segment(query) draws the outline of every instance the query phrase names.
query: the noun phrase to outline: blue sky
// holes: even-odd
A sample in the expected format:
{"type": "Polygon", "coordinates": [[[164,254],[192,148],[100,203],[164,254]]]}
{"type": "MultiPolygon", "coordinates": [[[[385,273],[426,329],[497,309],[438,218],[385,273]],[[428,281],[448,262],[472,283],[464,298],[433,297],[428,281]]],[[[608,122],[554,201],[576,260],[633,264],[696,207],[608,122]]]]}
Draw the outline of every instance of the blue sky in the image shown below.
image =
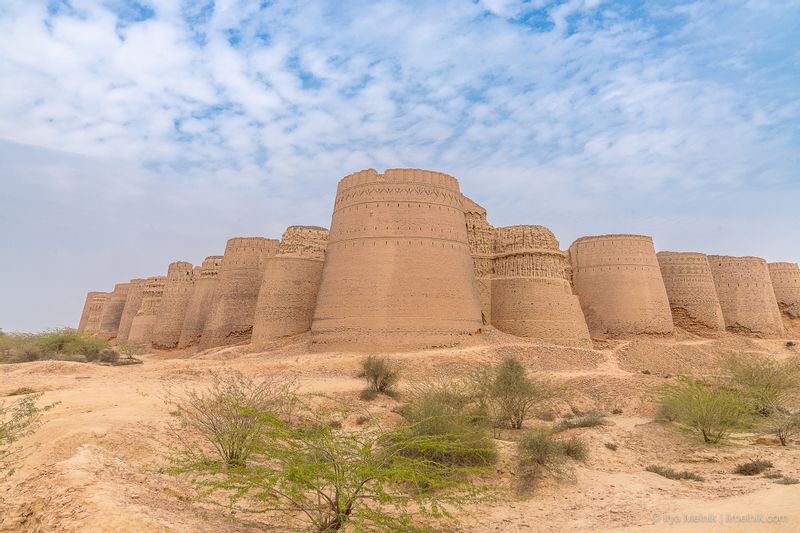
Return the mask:
{"type": "Polygon", "coordinates": [[[221,254],[228,237],[254,235],[277,237],[290,224],[329,225],[336,182],[343,175],[363,168],[418,167],[446,171],[458,178],[465,193],[486,207],[494,225],[541,224],[552,228],[565,248],[580,235],[618,232],[652,234],[659,249],[760,256],[772,261],[800,259],[800,3],[779,0],[648,2],[468,0],[346,2],[111,0],[3,0],[0,4],[0,290],[0,329],[24,331],[77,323],[85,291],[110,290],[115,282],[163,273],[171,260],[199,262],[207,255],[221,254]]]}

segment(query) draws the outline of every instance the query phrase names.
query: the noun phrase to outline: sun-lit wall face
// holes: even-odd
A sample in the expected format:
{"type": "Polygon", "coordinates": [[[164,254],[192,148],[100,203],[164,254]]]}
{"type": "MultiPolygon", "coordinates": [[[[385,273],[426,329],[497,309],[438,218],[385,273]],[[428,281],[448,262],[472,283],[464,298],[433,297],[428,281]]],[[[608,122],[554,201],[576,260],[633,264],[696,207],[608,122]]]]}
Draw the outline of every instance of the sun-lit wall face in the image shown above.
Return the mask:
{"type": "Polygon", "coordinates": [[[317,304],[312,325],[312,342],[315,349],[396,350],[455,345],[479,331],[482,325],[479,296],[474,280],[474,269],[467,236],[462,196],[455,178],[441,173],[415,169],[389,169],[382,174],[370,169],[343,178],[339,183],[317,304]]]}

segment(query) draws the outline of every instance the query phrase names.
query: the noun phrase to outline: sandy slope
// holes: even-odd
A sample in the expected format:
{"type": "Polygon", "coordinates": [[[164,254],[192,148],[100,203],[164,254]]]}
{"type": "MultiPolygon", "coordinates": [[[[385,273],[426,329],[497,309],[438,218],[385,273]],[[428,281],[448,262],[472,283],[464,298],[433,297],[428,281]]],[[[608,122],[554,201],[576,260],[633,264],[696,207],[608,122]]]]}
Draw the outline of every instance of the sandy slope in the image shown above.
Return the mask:
{"type": "MultiPolygon", "coordinates": [[[[782,486],[762,477],[747,478],[731,474],[734,464],[756,456],[771,460],[782,473],[800,478],[800,442],[782,449],[770,438],[742,434],[725,446],[706,446],[655,420],[647,391],[678,373],[712,373],[720,357],[730,353],[769,353],[776,357],[797,356],[778,341],[749,340],[730,336],[709,340],[682,333],[675,339],[647,339],[607,342],[590,351],[533,344],[490,330],[473,347],[392,355],[402,367],[405,383],[432,377],[450,377],[469,370],[478,361],[496,361],[513,354],[531,369],[568,383],[574,399],[557,407],[563,413],[575,409],[622,410],[602,427],[572,430],[590,443],[589,460],[575,468],[573,479],[547,482],[531,497],[516,497],[461,511],[463,531],[557,531],[569,528],[705,531],[722,525],[733,530],[800,531],[800,485],[782,486]],[[706,482],[671,481],[643,470],[650,463],[699,472],[706,482]],[[604,447],[607,441],[618,444],[616,452],[604,447]]],[[[232,517],[220,508],[195,504],[187,481],[159,472],[167,464],[166,445],[173,441],[165,429],[171,417],[164,399],[166,389],[200,385],[208,379],[207,371],[233,368],[251,376],[285,373],[296,377],[304,394],[321,393],[377,414],[387,414],[396,403],[386,397],[366,405],[357,398],[363,383],[355,377],[361,355],[346,353],[308,354],[305,335],[277,343],[263,353],[248,353],[245,346],[201,353],[163,353],[146,355],[144,365],[116,367],[53,361],[0,366],[0,396],[22,385],[44,392],[42,403],[56,403],[37,432],[22,441],[27,453],[18,471],[0,487],[0,531],[252,531],[241,517],[232,517]]],[[[500,440],[501,459],[494,482],[502,489],[513,486],[512,442],[500,440]]]]}

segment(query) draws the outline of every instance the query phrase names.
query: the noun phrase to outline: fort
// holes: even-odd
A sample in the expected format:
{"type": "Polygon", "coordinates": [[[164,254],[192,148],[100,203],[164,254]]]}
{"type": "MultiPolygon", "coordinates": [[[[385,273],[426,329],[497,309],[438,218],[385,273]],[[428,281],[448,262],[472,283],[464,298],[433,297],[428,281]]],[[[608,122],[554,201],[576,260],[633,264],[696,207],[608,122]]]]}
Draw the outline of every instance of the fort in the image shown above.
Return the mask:
{"type": "Polygon", "coordinates": [[[142,296],[142,301],[138,311],[132,322],[128,338],[129,341],[150,345],[152,338],[157,316],[161,306],[164,285],[166,280],[166,276],[154,276],[146,279],[143,289],[142,296]]]}
{"type": "Polygon", "coordinates": [[[254,321],[254,314],[263,275],[263,269],[266,259],[274,255],[277,251],[280,241],[261,237],[240,237],[228,240],[219,272],[217,283],[208,318],[200,342],[200,349],[246,342],[250,340],[254,321]]]}
{"type": "Polygon", "coordinates": [[[564,252],[552,231],[539,225],[492,226],[485,208],[463,195],[455,177],[435,171],[398,168],[379,173],[374,168],[347,175],[339,181],[329,230],[315,226],[288,226],[280,241],[261,237],[229,238],[223,256],[208,256],[197,268],[186,262],[172,262],[166,275],[117,284],[112,292],[88,292],[82,311],[78,330],[122,341],[127,339],[162,349],[209,348],[249,343],[257,350],[278,339],[310,332],[306,339],[312,351],[401,351],[454,346],[475,341],[485,327],[544,343],[591,349],[593,340],[672,335],[675,326],[695,335],[718,336],[728,332],[760,337],[782,336],[800,317],[800,269],[796,263],[769,263],[754,257],[707,256],[697,252],[656,252],[650,236],[623,234],[580,237],[564,252]]]}
{"type": "Polygon", "coordinates": [[[117,333],[117,341],[124,341],[128,340],[131,326],[136,315],[141,305],[145,279],[139,278],[130,280],[127,297],[123,309],[117,333]]]}
{"type": "Polygon", "coordinates": [[[169,264],[160,307],[155,320],[151,342],[154,347],[165,349],[177,347],[181,334],[186,313],[194,282],[194,269],[191,263],[183,261],[178,261],[169,264]]]}
{"type": "Polygon", "coordinates": [[[560,250],[558,241],[552,232],[543,226],[527,225],[496,228],[494,275],[491,282],[492,323],[497,329],[517,336],[530,337],[557,344],[591,347],[591,338],[577,297],[573,294],[570,279],[571,270],[567,254],[560,250]]]}
{"type": "Polygon", "coordinates": [[[284,232],[277,252],[274,257],[267,259],[254,316],[252,343],[257,346],[271,340],[309,331],[318,294],[328,237],[328,229],[311,226],[291,226],[284,232]]]}
{"type": "Polygon", "coordinates": [[[312,349],[321,350],[373,350],[394,351],[456,345],[480,331],[482,324],[480,302],[466,230],[463,195],[455,178],[441,173],[415,169],[390,169],[380,174],[372,168],[345,177],[339,182],[320,287],[311,330],[312,349]]]}
{"type": "Polygon", "coordinates": [[[692,252],[665,252],[658,252],[657,257],[667,293],[675,325],[697,334],[715,334],[725,330],[725,324],[708,259],[705,254],[692,252]]]}
{"type": "Polygon", "coordinates": [[[768,263],[768,266],[774,292],[778,305],[783,314],[792,319],[800,319],[800,268],[797,263],[781,262],[768,263]]]}
{"type": "Polygon", "coordinates": [[[99,328],[99,334],[112,339],[116,337],[122,314],[125,304],[129,287],[129,283],[120,283],[115,285],[113,292],[107,298],[101,312],[99,328]]]}
{"type": "Polygon", "coordinates": [[[783,323],[770,276],[769,267],[764,259],[756,257],[741,257],[710,255],[708,258],[727,331],[759,337],[766,337],[784,335],[783,323]]]}
{"type": "Polygon", "coordinates": [[[620,234],[582,237],[571,245],[569,251],[571,260],[574,289],[579,298],[590,333],[594,337],[624,337],[634,335],[668,335],[673,333],[672,313],[651,237],[639,235],[620,234]]]}
{"type": "Polygon", "coordinates": [[[476,284],[480,300],[483,324],[492,324],[492,277],[494,273],[495,238],[495,228],[488,222],[486,209],[482,207],[467,197],[464,197],[465,220],[470,253],[472,257],[476,284]]]}
{"type": "Polygon", "coordinates": [[[223,256],[210,256],[205,258],[200,267],[195,267],[193,288],[188,302],[184,321],[182,327],[178,344],[178,348],[186,348],[199,344],[208,317],[217,283],[219,271],[223,256]]]}

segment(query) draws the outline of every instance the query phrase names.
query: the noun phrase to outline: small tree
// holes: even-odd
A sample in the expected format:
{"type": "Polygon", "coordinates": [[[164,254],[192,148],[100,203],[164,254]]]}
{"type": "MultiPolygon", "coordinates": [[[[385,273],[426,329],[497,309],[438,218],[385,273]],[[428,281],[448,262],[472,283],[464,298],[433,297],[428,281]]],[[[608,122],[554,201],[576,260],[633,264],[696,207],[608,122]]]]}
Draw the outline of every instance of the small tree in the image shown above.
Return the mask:
{"type": "Polygon", "coordinates": [[[521,429],[523,424],[532,408],[541,402],[551,399],[555,394],[555,388],[550,383],[530,377],[519,360],[512,357],[495,366],[485,366],[473,374],[473,385],[478,401],[493,420],[496,426],[509,426],[514,429],[521,429]]]}
{"type": "Polygon", "coordinates": [[[777,418],[772,427],[772,431],[779,440],[782,446],[787,446],[789,439],[799,434],[800,434],[800,412],[796,413],[780,413],[777,418]]]}
{"type": "MultiPolygon", "coordinates": [[[[480,493],[465,476],[477,469],[431,459],[431,455],[420,456],[409,451],[423,449],[448,449],[453,445],[448,435],[432,435],[417,431],[412,424],[389,430],[372,425],[351,432],[328,422],[330,412],[306,407],[295,420],[288,420],[282,412],[255,408],[247,409],[247,437],[242,446],[246,448],[247,461],[216,461],[211,457],[187,451],[180,456],[175,472],[192,474],[210,493],[221,492],[227,495],[229,507],[243,512],[280,513],[291,526],[306,525],[318,532],[335,532],[351,525],[354,530],[427,531],[413,523],[413,515],[440,517],[448,515],[442,505],[465,503],[480,493]]],[[[193,406],[183,412],[195,412],[218,404],[229,405],[230,392],[224,388],[211,388],[200,405],[192,398],[193,406]]],[[[219,457],[228,457],[218,451],[219,432],[209,432],[201,425],[190,425],[187,430],[211,444],[219,457]]]]}
{"type": "Polygon", "coordinates": [[[385,358],[370,355],[362,361],[362,370],[370,391],[377,393],[390,394],[398,381],[400,374],[394,363],[385,358]]]}
{"type": "Polygon", "coordinates": [[[726,437],[732,429],[749,421],[751,411],[748,401],[737,391],[729,388],[707,384],[701,381],[684,378],[676,384],[662,387],[659,392],[662,409],[669,419],[682,423],[700,432],[705,443],[716,443],[726,437]]]}
{"type": "Polygon", "coordinates": [[[131,341],[122,341],[117,344],[116,348],[119,354],[126,358],[129,361],[139,361],[137,357],[146,353],[146,348],[143,344],[131,341]]]}

